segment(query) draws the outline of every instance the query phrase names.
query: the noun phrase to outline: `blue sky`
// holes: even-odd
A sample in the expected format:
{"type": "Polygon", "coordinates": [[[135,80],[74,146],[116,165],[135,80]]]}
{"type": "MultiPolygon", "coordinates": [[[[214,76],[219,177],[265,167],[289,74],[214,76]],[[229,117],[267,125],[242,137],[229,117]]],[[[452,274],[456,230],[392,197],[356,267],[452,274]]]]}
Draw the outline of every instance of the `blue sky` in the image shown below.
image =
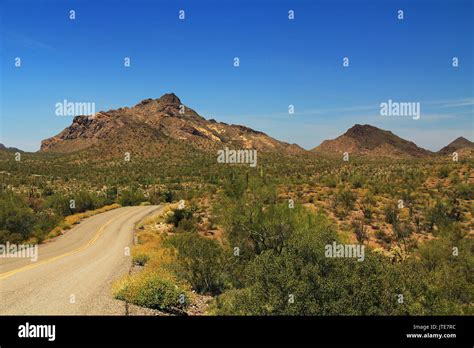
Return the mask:
{"type": "Polygon", "coordinates": [[[95,102],[97,111],[133,105],[146,98],[157,98],[166,92],[175,92],[184,103],[205,117],[229,123],[242,124],[265,132],[275,138],[310,148],[329,138],[335,138],[354,124],[370,124],[389,130],[428,149],[437,150],[460,135],[473,140],[474,98],[473,66],[474,19],[473,1],[448,0],[444,1],[380,1],[257,0],[211,1],[53,1],[0,0],[0,77],[0,142],[31,151],[38,151],[41,140],[55,135],[72,122],[72,117],[55,116],[55,103],[64,101],[95,102]],[[408,117],[381,117],[379,104],[389,99],[402,102],[420,102],[421,116],[418,121],[408,117]],[[350,67],[342,67],[342,57],[350,57],[350,67]],[[124,57],[131,57],[131,68],[123,67],[124,57]],[[233,57],[240,57],[240,68],[233,67],[233,57]],[[459,57],[459,67],[452,68],[452,57],[459,57]],[[16,56],[22,59],[22,67],[16,68],[14,64],[16,56]],[[288,104],[295,105],[295,115],[288,114],[288,104]],[[185,21],[178,19],[179,9],[185,10],[185,21]],[[76,10],[76,20],[69,20],[70,9],[76,10]],[[289,9],[295,10],[295,20],[288,20],[289,9]],[[404,10],[404,20],[397,20],[398,9],[404,10]]]}

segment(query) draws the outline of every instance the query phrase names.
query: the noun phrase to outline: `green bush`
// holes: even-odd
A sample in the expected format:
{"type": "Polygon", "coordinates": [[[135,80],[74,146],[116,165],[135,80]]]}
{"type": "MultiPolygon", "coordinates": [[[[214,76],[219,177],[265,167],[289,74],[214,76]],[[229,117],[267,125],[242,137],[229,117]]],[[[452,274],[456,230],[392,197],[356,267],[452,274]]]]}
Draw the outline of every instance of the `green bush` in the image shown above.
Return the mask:
{"type": "Polygon", "coordinates": [[[44,204],[45,208],[49,208],[54,210],[57,214],[64,217],[65,216],[73,214],[73,210],[71,210],[70,205],[70,200],[68,197],[58,193],[59,194],[54,194],[47,197],[44,204]]]}
{"type": "Polygon", "coordinates": [[[191,232],[196,230],[196,221],[193,216],[194,212],[194,209],[186,208],[181,209],[173,209],[171,214],[167,215],[166,222],[173,225],[175,228],[179,228],[180,230],[185,231],[191,232]]]}
{"type": "Polygon", "coordinates": [[[95,194],[84,191],[79,191],[79,192],[72,194],[68,196],[61,194],[54,194],[49,196],[45,198],[44,207],[47,209],[52,209],[59,215],[64,217],[70,215],[77,213],[83,212],[96,209],[110,203],[110,200],[106,197],[99,197],[95,194]],[[74,204],[72,208],[71,204],[72,199],[74,204]]]}
{"type": "Polygon", "coordinates": [[[327,176],[322,179],[322,181],[323,185],[329,188],[335,188],[337,185],[337,181],[335,177],[329,176],[327,176]]]}
{"type": "Polygon", "coordinates": [[[178,261],[178,267],[176,271],[182,278],[189,282],[194,289],[200,293],[205,293],[216,294],[222,292],[228,284],[227,283],[226,269],[227,265],[227,258],[223,248],[217,241],[200,236],[194,233],[182,233],[174,236],[167,240],[167,244],[177,249],[178,253],[177,257],[178,261]]]}
{"type": "Polygon", "coordinates": [[[84,191],[81,191],[71,197],[73,198],[75,202],[75,209],[73,209],[73,213],[82,212],[84,212],[88,210],[93,210],[97,208],[99,206],[97,197],[89,193],[84,191]]]}
{"type": "Polygon", "coordinates": [[[20,235],[22,239],[26,239],[34,232],[37,219],[32,209],[28,207],[24,201],[17,196],[12,194],[2,194],[0,197],[0,225],[3,231],[8,231],[8,234],[20,235]]]}
{"type": "Polygon", "coordinates": [[[438,200],[435,205],[427,210],[426,215],[426,220],[428,229],[432,230],[435,225],[438,229],[450,225],[454,221],[451,216],[449,208],[447,204],[439,200],[438,200]]]}
{"type": "Polygon", "coordinates": [[[357,194],[351,191],[352,190],[347,190],[342,188],[336,193],[335,198],[335,203],[336,207],[342,207],[344,214],[348,214],[350,211],[354,209],[356,200],[357,200],[357,194]]]}
{"type": "Polygon", "coordinates": [[[119,284],[115,290],[115,298],[123,300],[136,305],[145,307],[155,309],[173,312],[175,310],[184,310],[189,304],[189,296],[186,291],[178,286],[169,279],[162,278],[159,274],[151,272],[152,273],[144,273],[139,275],[135,278],[131,277],[126,278],[119,284]]]}
{"type": "Polygon", "coordinates": [[[162,199],[166,202],[169,203],[173,202],[174,196],[173,192],[169,190],[168,190],[164,192],[163,195],[162,199]]]}
{"type": "Polygon", "coordinates": [[[133,191],[125,190],[119,192],[119,203],[123,206],[136,206],[140,204],[141,203],[146,201],[146,198],[143,193],[142,193],[138,191],[133,191]]]}
{"type": "Polygon", "coordinates": [[[473,200],[474,198],[474,184],[470,183],[465,184],[461,183],[462,184],[458,184],[455,188],[455,191],[458,198],[468,200],[473,200]]]}
{"type": "Polygon", "coordinates": [[[442,179],[445,178],[447,178],[450,172],[450,171],[449,167],[445,166],[442,166],[438,171],[438,177],[442,179]]]}
{"type": "Polygon", "coordinates": [[[350,180],[353,189],[361,188],[364,184],[364,180],[362,175],[358,173],[351,175],[350,180]]]}
{"type": "Polygon", "coordinates": [[[228,175],[224,180],[223,185],[223,189],[226,196],[235,199],[237,199],[243,196],[248,183],[244,177],[239,175],[232,171],[228,175]]]}
{"type": "Polygon", "coordinates": [[[324,252],[325,246],[337,240],[337,236],[323,216],[310,217],[296,228],[288,244],[280,254],[272,250],[268,250],[254,258],[249,264],[246,270],[246,280],[244,288],[224,294],[216,299],[212,311],[217,314],[226,315],[244,314],[249,315],[375,315],[400,314],[404,312],[396,303],[397,284],[392,273],[387,271],[388,262],[380,257],[366,253],[364,262],[359,262],[353,259],[343,259],[327,258],[324,252]]]}
{"type": "Polygon", "coordinates": [[[144,266],[148,261],[150,257],[146,254],[138,254],[133,256],[133,263],[140,266],[144,266]]]}

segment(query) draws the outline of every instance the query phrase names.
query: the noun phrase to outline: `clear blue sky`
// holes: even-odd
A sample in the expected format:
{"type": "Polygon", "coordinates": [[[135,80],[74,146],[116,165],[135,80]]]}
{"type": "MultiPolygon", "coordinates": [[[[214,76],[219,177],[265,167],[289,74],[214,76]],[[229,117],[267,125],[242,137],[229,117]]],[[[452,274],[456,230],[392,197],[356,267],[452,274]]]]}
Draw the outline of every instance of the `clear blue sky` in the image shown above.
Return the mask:
{"type": "Polygon", "coordinates": [[[184,103],[205,117],[229,123],[243,124],[262,131],[278,139],[312,148],[325,139],[334,138],[356,123],[367,123],[389,130],[426,148],[437,150],[460,135],[473,140],[473,66],[474,18],[473,1],[422,1],[418,0],[402,1],[305,1],[301,0],[273,1],[256,0],[212,1],[48,1],[0,0],[1,70],[1,121],[0,143],[32,151],[39,149],[40,141],[56,134],[71,123],[73,117],[55,116],[55,104],[63,100],[96,102],[96,111],[133,105],[145,98],[156,98],[167,92],[175,92],[184,103]],[[379,104],[388,100],[421,103],[421,119],[385,118],[379,115],[379,104]],[[342,68],[342,57],[350,57],[350,68],[342,68]],[[130,57],[132,66],[128,69],[123,66],[123,57],[130,57]],[[14,57],[22,58],[22,68],[14,68],[14,57]],[[451,62],[453,56],[459,57],[459,68],[453,68],[451,62]],[[179,9],[186,10],[186,20],[178,20],[179,9]],[[397,20],[397,9],[404,10],[405,20],[397,20]],[[288,104],[295,104],[295,115],[288,115],[288,104]],[[73,22],[67,17],[70,9],[77,11],[73,22]],[[240,68],[233,67],[233,57],[240,57],[240,68]],[[295,10],[295,19],[291,22],[287,16],[290,9],[295,10]]]}

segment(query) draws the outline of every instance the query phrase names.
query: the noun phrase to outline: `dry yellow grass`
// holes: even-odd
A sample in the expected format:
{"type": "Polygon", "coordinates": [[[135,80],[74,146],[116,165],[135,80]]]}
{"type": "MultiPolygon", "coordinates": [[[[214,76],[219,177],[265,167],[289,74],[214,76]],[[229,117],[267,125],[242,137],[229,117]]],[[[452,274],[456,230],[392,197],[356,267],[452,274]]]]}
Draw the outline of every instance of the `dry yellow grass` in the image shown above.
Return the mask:
{"type": "Polygon", "coordinates": [[[171,266],[176,263],[176,253],[175,249],[164,246],[164,241],[167,235],[166,231],[156,229],[156,225],[164,222],[167,214],[171,211],[172,206],[168,206],[157,215],[153,215],[145,219],[136,231],[138,242],[132,249],[132,259],[134,264],[145,265],[140,272],[122,277],[113,283],[112,292],[117,299],[126,300],[132,303],[146,307],[166,310],[168,306],[172,306],[176,296],[184,293],[189,301],[193,301],[194,296],[192,293],[190,285],[178,279],[173,272],[171,266]],[[151,290],[150,289],[150,284],[161,284],[151,290]],[[159,303],[154,302],[153,298],[161,298],[159,303]]]}

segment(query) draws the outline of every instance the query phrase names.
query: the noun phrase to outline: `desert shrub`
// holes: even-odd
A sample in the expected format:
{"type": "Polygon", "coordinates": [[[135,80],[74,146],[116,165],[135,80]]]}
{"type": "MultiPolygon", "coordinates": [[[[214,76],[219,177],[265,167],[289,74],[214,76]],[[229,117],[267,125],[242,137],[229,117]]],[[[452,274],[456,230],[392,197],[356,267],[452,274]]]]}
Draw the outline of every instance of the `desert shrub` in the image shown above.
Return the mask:
{"type": "Polygon", "coordinates": [[[450,171],[449,167],[445,166],[443,166],[439,168],[438,173],[437,173],[439,178],[444,179],[442,178],[447,178],[450,172],[450,171]]]}
{"type": "Polygon", "coordinates": [[[420,257],[406,260],[400,263],[392,263],[385,257],[366,250],[364,263],[353,260],[325,258],[322,251],[324,243],[330,243],[316,233],[299,232],[297,241],[293,239],[289,246],[279,255],[269,249],[250,262],[246,270],[246,282],[244,287],[226,292],[218,297],[212,305],[211,313],[225,315],[430,315],[448,315],[457,314],[472,315],[471,303],[473,298],[472,275],[470,268],[472,264],[471,244],[460,245],[459,257],[453,257],[451,248],[445,241],[429,242],[420,250],[420,257]],[[400,293],[404,296],[404,303],[396,302],[400,293]]]}
{"type": "Polygon", "coordinates": [[[139,253],[135,255],[134,254],[132,260],[134,264],[141,266],[143,266],[149,261],[150,257],[150,256],[144,253],[139,253]]]}
{"type": "Polygon", "coordinates": [[[162,193],[162,200],[168,203],[169,203],[173,202],[174,198],[174,196],[173,191],[169,190],[167,190],[162,193]]]}
{"type": "Polygon", "coordinates": [[[118,191],[118,189],[115,185],[114,187],[110,187],[106,189],[105,194],[105,196],[107,200],[107,204],[111,204],[112,203],[116,200],[118,191]]]}
{"type": "MultiPolygon", "coordinates": [[[[181,276],[173,271],[177,263],[176,250],[165,243],[167,236],[145,228],[146,229],[138,231],[138,243],[132,248],[132,259],[135,265],[145,266],[140,272],[126,276],[113,283],[113,293],[116,298],[127,301],[134,304],[167,312],[174,313],[182,313],[187,307],[192,299],[189,285],[181,276]]],[[[144,221],[152,224],[157,221],[153,218],[149,218],[144,221]]]]}
{"type": "Polygon", "coordinates": [[[194,233],[184,233],[173,236],[166,241],[167,244],[177,249],[177,261],[178,267],[175,272],[181,275],[182,278],[189,282],[196,291],[203,293],[217,294],[224,290],[227,284],[226,267],[226,256],[222,247],[217,241],[200,236],[194,233]]]}
{"type": "Polygon", "coordinates": [[[364,180],[363,176],[359,173],[355,173],[350,177],[350,181],[353,189],[361,188],[364,184],[364,180]]]}
{"type": "Polygon", "coordinates": [[[456,185],[460,184],[461,180],[461,179],[458,173],[457,172],[453,172],[451,175],[450,180],[451,185],[456,185]]]}
{"type": "Polygon", "coordinates": [[[455,222],[454,216],[450,215],[451,211],[449,208],[449,204],[443,202],[438,200],[433,207],[429,208],[426,213],[426,222],[429,230],[432,230],[435,225],[438,229],[450,225],[454,220],[455,222]]]}
{"type": "Polygon", "coordinates": [[[119,203],[123,206],[134,206],[138,205],[142,202],[146,202],[146,197],[141,192],[137,191],[124,190],[119,193],[119,203]]]}
{"type": "Polygon", "coordinates": [[[35,234],[39,241],[41,241],[46,237],[49,232],[59,225],[62,219],[59,215],[55,214],[53,210],[45,210],[39,212],[36,214],[37,220],[36,224],[37,230],[35,234]]]}
{"type": "Polygon", "coordinates": [[[55,211],[55,213],[63,217],[77,213],[83,212],[96,209],[105,205],[110,201],[106,196],[99,197],[95,194],[84,191],[80,191],[76,193],[68,196],[59,193],[48,196],[45,200],[44,205],[45,209],[51,209],[55,211]],[[73,200],[75,205],[71,206],[71,201],[73,200]]]}
{"type": "Polygon", "coordinates": [[[70,200],[67,196],[60,194],[55,194],[48,196],[45,200],[45,201],[44,205],[46,209],[48,208],[53,209],[56,213],[57,214],[64,217],[68,215],[73,214],[73,212],[70,207],[70,200]]]}
{"type": "Polygon", "coordinates": [[[397,286],[395,271],[391,273],[387,261],[378,256],[367,254],[364,263],[353,260],[328,258],[324,254],[325,245],[329,244],[338,237],[323,216],[310,217],[311,222],[302,223],[297,229],[287,245],[280,255],[272,250],[268,250],[257,256],[250,262],[246,270],[246,283],[244,288],[225,293],[217,298],[212,308],[212,313],[224,315],[242,314],[249,315],[358,315],[389,314],[403,313],[394,300],[397,286]]]}
{"type": "Polygon", "coordinates": [[[181,209],[173,209],[166,219],[166,223],[173,224],[174,227],[179,229],[179,230],[191,232],[196,230],[196,220],[193,215],[195,210],[194,208],[185,208],[181,209]]]}
{"type": "Polygon", "coordinates": [[[474,184],[470,183],[464,184],[465,183],[461,183],[454,187],[456,188],[455,189],[456,195],[461,199],[469,200],[473,200],[474,198],[474,184]]]}
{"type": "Polygon", "coordinates": [[[149,308],[172,312],[185,309],[189,303],[189,295],[185,289],[180,287],[169,277],[165,276],[160,272],[154,272],[142,272],[133,276],[127,276],[114,284],[113,289],[115,298],[126,301],[133,304],[149,308]]]}
{"type": "Polygon", "coordinates": [[[393,231],[398,243],[403,242],[404,248],[405,246],[405,252],[407,248],[406,242],[407,238],[413,233],[413,230],[409,223],[401,222],[403,223],[397,223],[393,225],[393,231]]]}
{"type": "Polygon", "coordinates": [[[195,218],[192,218],[188,219],[182,219],[179,223],[178,228],[174,230],[176,231],[195,232],[197,229],[196,223],[196,219],[195,218]]]}
{"type": "Polygon", "coordinates": [[[0,197],[0,225],[3,231],[7,231],[11,235],[20,235],[22,239],[26,239],[34,232],[37,219],[32,209],[28,207],[24,201],[16,195],[10,194],[2,194],[0,197]]]}
{"type": "Polygon", "coordinates": [[[153,191],[149,191],[148,194],[148,200],[150,204],[157,205],[161,203],[162,201],[162,197],[159,192],[153,191]]]}
{"type": "Polygon", "coordinates": [[[418,283],[412,282],[410,290],[420,303],[423,315],[473,315],[472,302],[474,298],[474,290],[472,286],[473,279],[472,274],[472,265],[474,261],[474,257],[472,253],[473,243],[469,238],[456,242],[457,254],[455,254],[451,243],[446,238],[442,237],[427,242],[419,248],[419,263],[412,260],[405,266],[412,268],[405,271],[416,272],[418,283]]]}
{"type": "Polygon", "coordinates": [[[223,182],[223,189],[226,196],[235,199],[242,197],[248,184],[247,180],[248,176],[244,177],[239,175],[232,171],[225,178],[223,182]]]}
{"type": "Polygon", "coordinates": [[[228,197],[227,194],[223,194],[219,199],[220,204],[214,207],[214,214],[221,225],[225,227],[227,240],[232,247],[238,247],[240,251],[240,258],[249,259],[267,249],[281,250],[291,232],[294,221],[297,217],[301,209],[298,204],[293,208],[289,208],[288,203],[278,203],[275,187],[268,183],[262,186],[259,178],[257,181],[250,180],[249,185],[250,189],[244,193],[242,197],[238,199],[228,197]]]}
{"type": "Polygon", "coordinates": [[[335,188],[337,185],[337,181],[335,177],[331,176],[324,176],[322,180],[323,185],[329,188],[335,188]]]}
{"type": "Polygon", "coordinates": [[[10,231],[6,230],[0,230],[0,244],[5,244],[8,242],[14,244],[16,244],[22,242],[24,239],[22,235],[18,233],[11,233],[10,231]]]}
{"type": "Polygon", "coordinates": [[[93,210],[99,207],[98,198],[94,195],[84,191],[81,191],[76,194],[75,193],[72,197],[75,201],[75,207],[74,212],[84,212],[88,210],[93,210]]]}
{"type": "Polygon", "coordinates": [[[356,200],[357,200],[357,194],[349,190],[342,188],[336,193],[335,198],[335,205],[338,206],[342,207],[344,214],[346,214],[347,215],[350,211],[354,209],[356,200]]]}
{"type": "Polygon", "coordinates": [[[247,258],[251,258],[255,255],[270,249],[280,252],[286,243],[301,215],[302,208],[297,205],[291,210],[285,202],[280,204],[274,203],[266,205],[256,202],[249,204],[244,204],[233,207],[231,219],[227,222],[227,237],[230,244],[234,247],[239,247],[242,257],[247,258]]]}
{"type": "Polygon", "coordinates": [[[233,289],[229,290],[218,296],[212,302],[208,311],[212,315],[221,315],[242,316],[251,315],[256,312],[255,303],[256,299],[251,288],[242,288],[238,289],[233,289]]]}

